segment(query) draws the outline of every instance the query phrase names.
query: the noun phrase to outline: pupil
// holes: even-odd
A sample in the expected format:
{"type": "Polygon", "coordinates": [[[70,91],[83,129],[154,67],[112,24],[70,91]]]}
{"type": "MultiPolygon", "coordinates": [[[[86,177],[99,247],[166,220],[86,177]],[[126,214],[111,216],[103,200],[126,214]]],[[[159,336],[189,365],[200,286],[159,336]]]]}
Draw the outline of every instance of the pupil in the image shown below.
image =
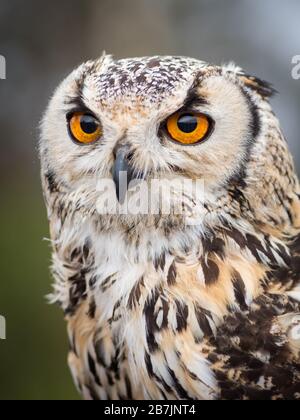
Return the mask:
{"type": "Polygon", "coordinates": [[[80,123],[82,131],[87,134],[92,134],[96,132],[98,128],[98,125],[94,118],[94,117],[87,115],[83,116],[82,117],[80,123]]]}
{"type": "Polygon", "coordinates": [[[184,115],[180,117],[178,121],[178,126],[181,131],[185,133],[190,133],[194,132],[197,128],[198,124],[198,118],[192,115],[184,115]]]}

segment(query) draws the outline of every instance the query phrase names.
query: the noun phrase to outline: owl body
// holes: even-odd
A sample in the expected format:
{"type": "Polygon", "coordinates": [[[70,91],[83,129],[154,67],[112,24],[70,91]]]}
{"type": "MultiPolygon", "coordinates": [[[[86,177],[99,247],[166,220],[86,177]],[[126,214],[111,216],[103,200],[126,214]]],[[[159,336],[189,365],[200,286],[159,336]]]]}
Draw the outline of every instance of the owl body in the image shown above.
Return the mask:
{"type": "MultiPolygon", "coordinates": [[[[85,399],[300,399],[300,299],[299,184],[286,143],[268,101],[272,93],[270,85],[246,74],[234,65],[220,67],[181,57],[158,57],[115,61],[108,55],[96,61],[85,63],[65,80],[52,99],[43,121],[40,148],[43,184],[53,247],[53,273],[55,280],[52,300],[63,308],[67,320],[70,343],[69,364],[77,387],[85,399]],[[169,196],[162,193],[162,202],[169,205],[169,213],[99,213],[99,181],[106,179],[117,185],[116,172],[121,168],[131,177],[149,186],[157,178],[163,188],[176,179],[203,180],[205,193],[196,198],[191,184],[184,193],[190,212],[177,213],[174,206],[182,203],[182,195],[169,196]],[[97,138],[90,143],[79,144],[78,129],[73,130],[78,114],[85,116],[80,128],[86,128],[85,139],[92,135],[94,121],[97,138]],[[199,140],[194,142],[192,127],[203,124],[198,131],[199,140]],[[172,121],[179,116],[176,130],[172,130],[172,121]]],[[[117,189],[108,192],[108,203],[120,201],[117,189]]],[[[154,189],[154,202],[160,193],[154,189]]]]}

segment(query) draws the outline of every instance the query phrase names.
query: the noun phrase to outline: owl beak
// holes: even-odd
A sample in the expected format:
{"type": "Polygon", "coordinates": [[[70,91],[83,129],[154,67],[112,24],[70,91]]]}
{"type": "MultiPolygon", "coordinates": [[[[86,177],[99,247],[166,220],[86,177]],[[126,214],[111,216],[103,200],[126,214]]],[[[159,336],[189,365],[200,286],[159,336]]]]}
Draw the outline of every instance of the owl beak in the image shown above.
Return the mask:
{"type": "Polygon", "coordinates": [[[115,162],[113,168],[113,179],[115,183],[116,187],[116,191],[118,200],[121,204],[124,204],[129,185],[133,179],[137,178],[135,175],[135,171],[131,165],[130,147],[127,145],[122,145],[114,151],[115,158],[115,162]]]}

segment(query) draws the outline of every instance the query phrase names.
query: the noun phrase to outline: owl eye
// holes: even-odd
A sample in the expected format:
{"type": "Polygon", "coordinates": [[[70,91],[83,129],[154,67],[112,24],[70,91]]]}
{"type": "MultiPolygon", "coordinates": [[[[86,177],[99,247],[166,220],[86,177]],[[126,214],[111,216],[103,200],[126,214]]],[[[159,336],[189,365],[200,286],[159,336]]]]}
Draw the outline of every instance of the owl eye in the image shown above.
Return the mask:
{"type": "Polygon", "coordinates": [[[177,113],[170,117],[167,121],[167,128],[168,132],[172,139],[178,142],[183,144],[188,145],[196,144],[203,141],[207,138],[211,131],[213,124],[211,119],[207,115],[198,113],[177,113]]]}
{"type": "Polygon", "coordinates": [[[85,113],[76,112],[69,116],[69,130],[72,137],[77,143],[84,144],[90,144],[96,142],[101,137],[102,133],[101,125],[97,119],[93,115],[85,113]]]}

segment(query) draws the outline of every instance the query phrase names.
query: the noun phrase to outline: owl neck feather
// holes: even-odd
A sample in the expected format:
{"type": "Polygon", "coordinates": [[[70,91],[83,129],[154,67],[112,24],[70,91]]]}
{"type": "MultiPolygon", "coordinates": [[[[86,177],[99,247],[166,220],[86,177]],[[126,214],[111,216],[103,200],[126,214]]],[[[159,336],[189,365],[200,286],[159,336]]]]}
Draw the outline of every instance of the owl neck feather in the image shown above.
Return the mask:
{"type": "Polygon", "coordinates": [[[211,216],[210,222],[202,225],[170,229],[167,235],[164,229],[150,228],[143,231],[119,229],[107,231],[99,230],[99,221],[87,219],[82,223],[82,215],[74,213],[72,217],[64,221],[57,244],[58,253],[54,258],[54,268],[57,280],[53,299],[61,304],[67,314],[74,314],[84,300],[88,299],[91,308],[101,308],[101,319],[111,319],[117,306],[121,305],[125,308],[141,304],[140,300],[146,298],[142,291],[169,293],[171,289],[179,299],[188,302],[191,298],[191,289],[198,298],[199,305],[213,313],[220,319],[226,315],[229,307],[241,308],[249,305],[262,292],[272,267],[284,268],[289,266],[291,258],[289,249],[281,239],[261,229],[244,220],[233,219],[229,216],[216,219],[211,216]],[[63,265],[61,277],[70,279],[67,283],[56,274],[63,265]]]}

